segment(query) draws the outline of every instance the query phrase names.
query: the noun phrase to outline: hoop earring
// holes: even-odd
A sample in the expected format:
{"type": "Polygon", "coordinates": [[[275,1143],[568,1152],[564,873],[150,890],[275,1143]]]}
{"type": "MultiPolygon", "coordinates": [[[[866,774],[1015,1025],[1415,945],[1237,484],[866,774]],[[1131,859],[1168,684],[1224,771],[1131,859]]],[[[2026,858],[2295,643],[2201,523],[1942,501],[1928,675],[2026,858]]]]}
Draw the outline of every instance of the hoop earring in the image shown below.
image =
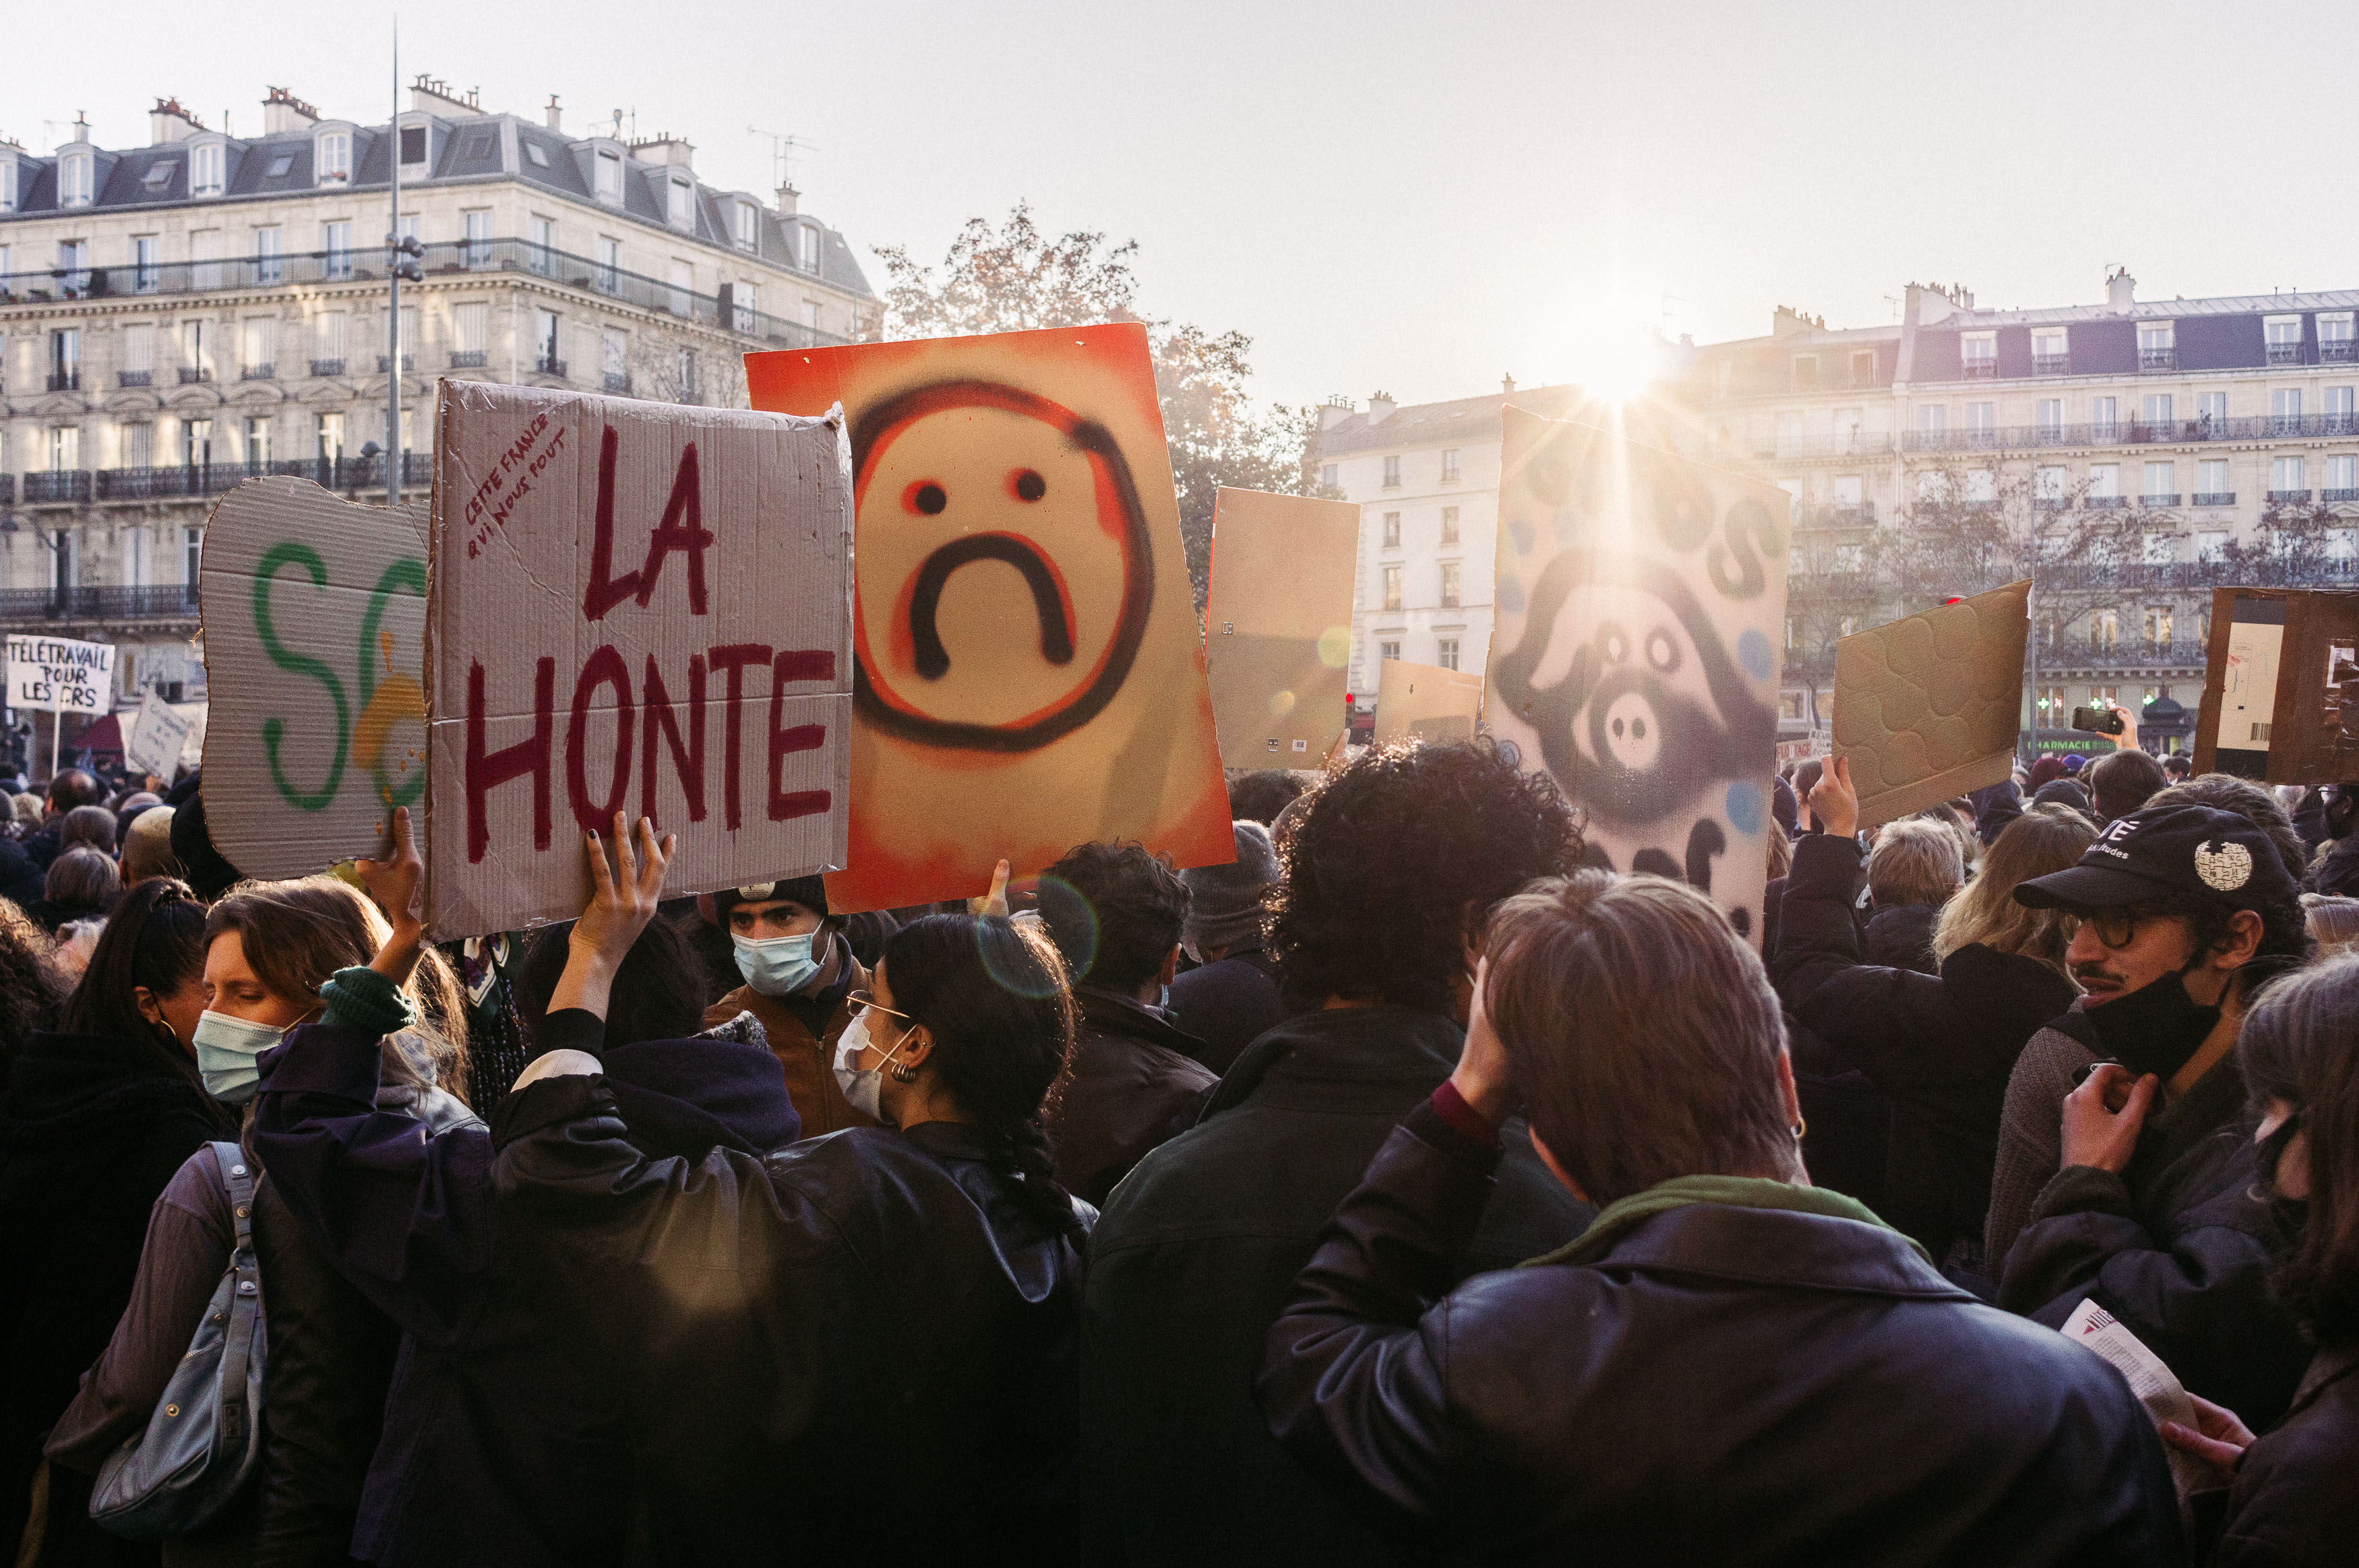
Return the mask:
{"type": "Polygon", "coordinates": [[[1807,1130],[1806,1119],[1798,1118],[1789,1130],[1798,1145],[1804,1140],[1807,1130]]]}
{"type": "Polygon", "coordinates": [[[172,1027],[168,1019],[158,1019],[152,1027],[160,1029],[165,1035],[172,1049],[178,1051],[183,1049],[176,1032],[172,1027]]]}

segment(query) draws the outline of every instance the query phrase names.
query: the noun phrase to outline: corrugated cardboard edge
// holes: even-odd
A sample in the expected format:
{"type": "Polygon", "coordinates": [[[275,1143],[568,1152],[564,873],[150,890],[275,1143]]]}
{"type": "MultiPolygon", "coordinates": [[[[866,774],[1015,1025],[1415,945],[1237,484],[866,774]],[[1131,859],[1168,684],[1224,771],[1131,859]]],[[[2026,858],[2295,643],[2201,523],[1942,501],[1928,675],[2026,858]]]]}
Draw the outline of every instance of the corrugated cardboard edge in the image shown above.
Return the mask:
{"type": "MultiPolygon", "coordinates": [[[[430,753],[440,696],[437,680],[437,645],[440,637],[442,557],[448,500],[441,455],[447,449],[446,428],[451,410],[451,386],[448,378],[437,378],[432,440],[435,456],[429,501],[427,547],[427,608],[421,637],[422,681],[428,758],[421,811],[412,824],[413,834],[425,866],[419,898],[428,935],[439,939],[475,933],[448,933],[436,929],[436,916],[440,904],[436,885],[436,857],[428,850],[430,838],[441,824],[430,753]]],[[[397,452],[387,460],[397,466],[401,458],[397,452]]]]}

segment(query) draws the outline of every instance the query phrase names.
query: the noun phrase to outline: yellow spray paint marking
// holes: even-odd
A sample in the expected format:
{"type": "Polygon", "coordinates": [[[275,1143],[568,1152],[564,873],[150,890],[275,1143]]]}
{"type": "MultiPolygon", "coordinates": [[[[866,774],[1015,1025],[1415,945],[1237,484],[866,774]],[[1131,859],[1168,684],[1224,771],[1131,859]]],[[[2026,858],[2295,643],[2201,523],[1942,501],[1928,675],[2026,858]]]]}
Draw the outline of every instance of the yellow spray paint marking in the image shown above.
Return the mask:
{"type": "Polygon", "coordinates": [[[394,675],[393,661],[394,640],[390,631],[380,630],[378,636],[381,658],[388,676],[394,675]]]}
{"type": "MultiPolygon", "coordinates": [[[[383,754],[392,725],[406,719],[424,723],[423,690],[417,679],[403,674],[391,674],[376,688],[354,726],[352,758],[355,765],[364,770],[375,770],[383,754]]],[[[389,803],[389,790],[380,790],[389,803]]]]}

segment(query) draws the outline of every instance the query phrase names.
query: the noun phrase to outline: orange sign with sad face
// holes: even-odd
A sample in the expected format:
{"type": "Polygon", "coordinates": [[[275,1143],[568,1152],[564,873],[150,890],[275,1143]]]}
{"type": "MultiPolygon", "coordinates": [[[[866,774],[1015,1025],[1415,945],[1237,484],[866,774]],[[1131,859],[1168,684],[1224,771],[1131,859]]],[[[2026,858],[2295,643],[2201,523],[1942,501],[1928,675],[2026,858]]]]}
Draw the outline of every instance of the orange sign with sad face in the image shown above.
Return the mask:
{"type": "Polygon", "coordinates": [[[774,412],[842,405],[852,433],[855,511],[854,718],[849,869],[830,876],[831,903],[850,911],[981,892],[1002,854],[1021,872],[1040,870],[1078,841],[1136,837],[1185,866],[1227,860],[1234,843],[1144,329],[1121,325],[748,355],[753,404],[774,412]]]}

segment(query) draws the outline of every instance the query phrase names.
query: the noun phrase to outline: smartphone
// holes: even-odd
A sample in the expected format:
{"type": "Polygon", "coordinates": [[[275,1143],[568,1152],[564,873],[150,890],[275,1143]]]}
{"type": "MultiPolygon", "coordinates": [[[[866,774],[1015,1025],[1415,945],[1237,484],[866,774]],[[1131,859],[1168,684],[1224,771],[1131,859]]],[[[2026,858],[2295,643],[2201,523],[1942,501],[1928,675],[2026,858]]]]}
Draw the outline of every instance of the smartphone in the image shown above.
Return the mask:
{"type": "Polygon", "coordinates": [[[2084,706],[2074,708],[2071,721],[2071,728],[2076,730],[2114,735],[2123,732],[2124,725],[2120,716],[2111,709],[2103,707],[2084,706]]]}

